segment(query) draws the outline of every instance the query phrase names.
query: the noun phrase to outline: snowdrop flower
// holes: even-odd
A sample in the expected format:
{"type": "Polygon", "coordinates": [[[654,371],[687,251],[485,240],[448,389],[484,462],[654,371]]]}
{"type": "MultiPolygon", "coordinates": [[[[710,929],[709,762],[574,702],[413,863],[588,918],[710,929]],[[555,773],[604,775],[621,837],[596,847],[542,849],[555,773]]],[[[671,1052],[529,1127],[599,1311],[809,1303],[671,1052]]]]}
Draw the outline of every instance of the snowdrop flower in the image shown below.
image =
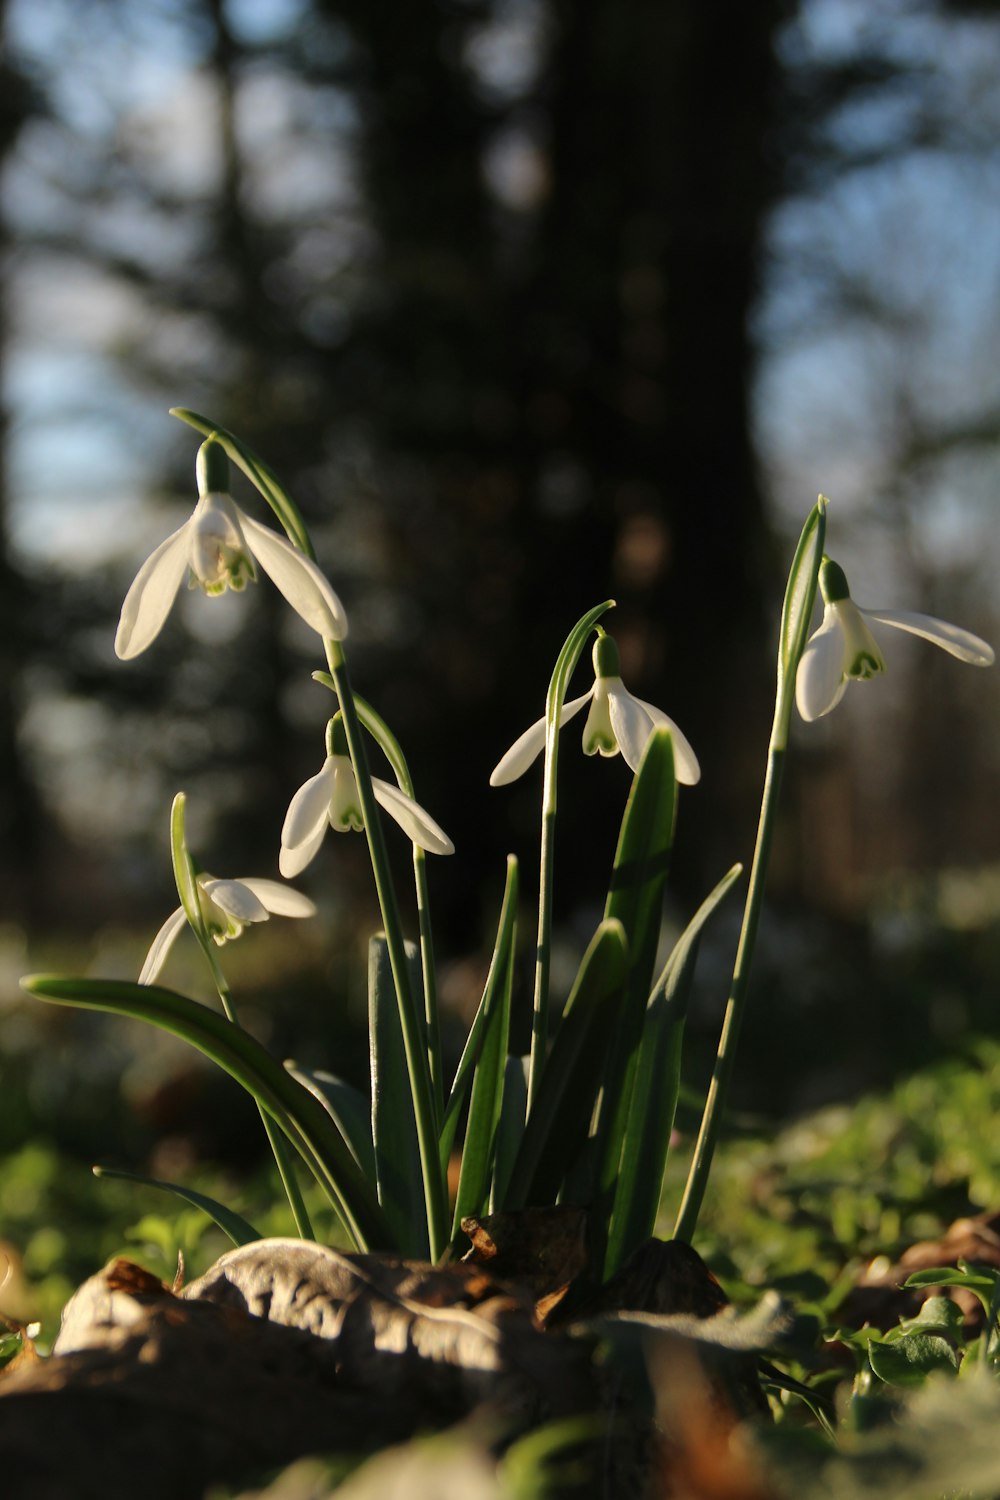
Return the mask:
{"type": "Polygon", "coordinates": [[[256,581],[258,563],[299,615],[324,638],[343,639],[348,631],[343,605],[316,564],[285,538],[244,513],[229,496],[229,463],[221,444],[208,439],[200,448],[197,461],[198,503],[190,519],[156,548],[140,569],[124,600],[115,641],[115,652],[121,660],[135,657],[150,645],[162,629],[187,571],[191,588],[198,587],[211,597],[227,590],[242,591],[248,582],[256,581]]]}
{"type": "MultiPolygon", "coordinates": [[[[248,877],[237,880],[217,879],[205,873],[196,876],[202,916],[207,932],[218,946],[239,936],[247,925],[268,920],[271,914],[300,918],[316,915],[315,903],[298,892],[276,881],[248,877]]],[[[139,983],[151,985],[161,971],[170,948],[187,921],[183,908],[178,908],[166,921],[154,939],[139,976],[139,983]]]]}
{"type": "MultiPolygon", "coordinates": [[[[339,714],[330,721],[328,732],[328,754],[321,770],[302,785],[291,799],[282,828],[279,868],[284,877],[293,878],[309,864],[317,852],[328,826],[337,831],[361,830],[364,825],[360,796],[348,749],[343,722],[339,714]]],[[[401,827],[414,844],[432,853],[446,855],[454,852],[454,844],[428,813],[398,787],[376,777],[371,777],[375,799],[401,827]]]]}
{"type": "MultiPolygon", "coordinates": [[[[679,782],[694,786],[700,779],[700,767],[691,746],[674,722],[661,710],[635,697],[625,688],[620,675],[619,653],[613,638],[601,631],[593,648],[595,682],[588,693],[563,705],[559,720],[560,727],[589,703],[590,707],[583,733],[583,752],[610,757],[620,752],[633,772],[637,771],[645,746],[654,727],[664,725],[671,730],[676,775],[679,782]]],[[[490,785],[497,786],[509,783],[522,775],[544,749],[546,724],[544,716],[519,737],[491,773],[490,785]]]]}
{"type": "Polygon", "coordinates": [[[920,613],[862,610],[852,600],[843,568],[825,556],[820,568],[820,585],[824,602],[823,621],[806,646],[798,668],[796,683],[796,702],[803,720],[811,721],[830,712],[840,701],[850,680],[866,680],[885,671],[885,662],[872,625],[892,627],[927,639],[960,660],[982,667],[994,663],[994,651],[986,642],[966,630],[920,613]]]}

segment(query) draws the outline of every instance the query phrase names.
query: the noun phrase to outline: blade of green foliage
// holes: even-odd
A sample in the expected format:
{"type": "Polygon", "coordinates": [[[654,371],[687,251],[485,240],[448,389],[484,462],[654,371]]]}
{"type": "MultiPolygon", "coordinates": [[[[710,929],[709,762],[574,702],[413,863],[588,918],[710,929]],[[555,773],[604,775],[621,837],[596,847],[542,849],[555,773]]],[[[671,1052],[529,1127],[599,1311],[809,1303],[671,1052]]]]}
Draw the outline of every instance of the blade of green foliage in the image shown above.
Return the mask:
{"type": "Polygon", "coordinates": [[[211,1008],[162,987],[122,981],[34,975],[20,981],[25,990],[43,1000],[123,1015],[150,1023],[190,1043],[234,1077],[281,1126],[326,1192],[358,1249],[397,1248],[372,1186],[364,1177],[328,1115],[312,1095],[291,1077],[254,1038],[211,1008]]]}
{"type": "Polygon", "coordinates": [[[497,1127],[493,1174],[489,1208],[491,1213],[499,1210],[505,1202],[512,1169],[523,1138],[527,1111],[527,1093],[529,1058],[509,1056],[506,1061],[500,1116],[497,1127]]]}
{"type": "MultiPolygon", "coordinates": [[[[395,1241],[406,1254],[426,1258],[430,1250],[416,1121],[395,984],[386,937],[380,933],[370,939],[368,980],[370,1065],[371,1069],[371,1126],[379,1201],[393,1230],[395,1241]]],[[[406,958],[412,982],[417,956],[413,943],[406,943],[406,958]]]]}
{"type": "Polygon", "coordinates": [[[664,893],[676,813],[676,784],[671,733],[666,727],[658,727],[650,736],[631,789],[623,818],[605,910],[605,919],[619,919],[626,935],[630,962],[628,982],[607,1062],[596,1133],[598,1141],[594,1159],[599,1178],[589,1195],[593,1209],[592,1224],[608,1226],[637,1063],[660,932],[664,893]]]}
{"type": "Polygon", "coordinates": [[[516,898],[511,895],[517,888],[518,869],[516,858],[508,856],[505,887],[498,924],[497,934],[482,997],[463,1049],[443,1116],[440,1140],[442,1170],[446,1171],[463,1105],[474,1073],[483,1043],[483,1035],[492,997],[505,981],[505,975],[512,962],[516,915],[516,898]]]}
{"type": "Polygon", "coordinates": [[[795,673],[807,640],[814,604],[825,539],[827,500],[821,495],[804,524],[789,573],[781,616],[778,662],[779,691],[793,690],[795,673]]]}
{"type": "Polygon", "coordinates": [[[743,871],[738,863],[723,877],[701,905],[677,941],[648,1000],[641,1043],[634,1075],[627,1120],[615,1172],[610,1228],[604,1218],[600,1230],[608,1232],[603,1275],[607,1279],[654,1230],[680,1083],[681,1055],[689,994],[695,969],[699,941],[703,927],[743,871]]]}
{"type": "Polygon", "coordinates": [[[100,1166],[92,1168],[94,1177],[118,1179],[162,1190],[180,1198],[209,1216],[236,1246],[248,1244],[264,1237],[247,1220],[209,1196],[188,1187],[124,1170],[100,1166]]]}
{"type": "Polygon", "coordinates": [[[375,1181],[375,1161],[371,1130],[371,1109],[368,1099],[355,1087],[330,1072],[302,1068],[287,1059],[284,1065],[287,1071],[316,1097],[333,1120],[359,1167],[369,1181],[375,1181]]]}
{"type": "Polygon", "coordinates": [[[629,972],[628,948],[622,923],[614,918],[601,921],[582,961],[542,1075],[541,1086],[530,1112],[503,1206],[507,1208],[554,1204],[559,1186],[586,1140],[612,1039],[618,1025],[629,972]]]}
{"type": "Polygon", "coordinates": [[[516,937],[516,911],[518,892],[517,861],[509,856],[508,874],[500,925],[503,938],[499,964],[491,969],[486,988],[487,1000],[483,1040],[474,1071],[452,1230],[453,1241],[460,1232],[461,1220],[468,1215],[484,1213],[488,1205],[505,1077],[509,1032],[511,995],[516,937]]]}

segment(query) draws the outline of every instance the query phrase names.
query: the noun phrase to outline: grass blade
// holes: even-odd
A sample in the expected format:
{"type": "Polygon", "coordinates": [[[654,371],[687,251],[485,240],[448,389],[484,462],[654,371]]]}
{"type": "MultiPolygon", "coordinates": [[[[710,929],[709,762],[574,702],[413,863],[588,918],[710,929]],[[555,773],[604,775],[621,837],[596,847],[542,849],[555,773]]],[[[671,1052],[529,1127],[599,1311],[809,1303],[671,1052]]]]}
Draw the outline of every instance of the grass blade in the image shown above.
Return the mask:
{"type": "Polygon", "coordinates": [[[727,873],[700,906],[675,945],[648,1000],[642,1040],[633,1082],[628,1117],[619,1160],[604,1263],[605,1280],[654,1230],[680,1084],[681,1056],[688,1001],[702,929],[743,871],[738,864],[727,873]]]}
{"type": "Polygon", "coordinates": [[[95,1177],[123,1180],[165,1191],[180,1198],[209,1216],[237,1247],[251,1243],[264,1237],[248,1221],[216,1200],[191,1188],[124,1170],[95,1165],[92,1170],[95,1177]]]}
{"type": "MultiPolygon", "coordinates": [[[[426,1258],[429,1254],[428,1227],[416,1120],[395,984],[386,937],[380,934],[370,939],[368,981],[371,1087],[371,1125],[378,1199],[393,1230],[395,1241],[406,1254],[426,1258]]],[[[414,945],[406,943],[406,960],[412,976],[416,955],[414,945]]]]}
{"type": "Polygon", "coordinates": [[[542,1085],[530,1111],[503,1205],[506,1209],[554,1202],[560,1185],[586,1140],[611,1041],[621,1009],[629,970],[628,948],[622,924],[614,919],[601,921],[584,957],[542,1074],[542,1085]]]}
{"type": "Polygon", "coordinates": [[[34,975],[21,980],[23,988],[44,1001],[110,1012],[146,1022],[189,1042],[236,1079],[277,1122],[318,1179],[358,1249],[396,1249],[389,1225],[379,1206],[374,1188],[364,1177],[325,1110],[309,1092],[293,1079],[253,1037],[212,1009],[163,987],[122,981],[34,975]]]}
{"type": "Polygon", "coordinates": [[[516,911],[518,891],[517,861],[509,856],[508,873],[500,924],[498,962],[492,965],[486,988],[486,1014],[482,1046],[475,1066],[452,1230],[453,1242],[460,1229],[461,1220],[469,1214],[481,1214],[487,1207],[501,1112],[508,1046],[514,954],[516,942],[516,911]]]}

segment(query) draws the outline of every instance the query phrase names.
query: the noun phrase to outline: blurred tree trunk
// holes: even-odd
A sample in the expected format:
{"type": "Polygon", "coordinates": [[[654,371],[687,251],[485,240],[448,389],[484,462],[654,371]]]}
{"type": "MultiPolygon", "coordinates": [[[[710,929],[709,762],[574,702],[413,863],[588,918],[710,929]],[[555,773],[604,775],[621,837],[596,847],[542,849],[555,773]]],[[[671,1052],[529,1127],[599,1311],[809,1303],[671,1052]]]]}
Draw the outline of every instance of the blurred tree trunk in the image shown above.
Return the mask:
{"type": "MultiPolygon", "coordinates": [[[[689,877],[698,884],[739,851],[731,819],[763,765],[771,671],[766,650],[777,602],[749,429],[750,335],[761,225],[775,190],[765,151],[775,91],[774,33],[784,10],[779,1],[752,7],[703,6],[695,0],[596,0],[547,7],[550,38],[543,67],[527,95],[501,107],[474,80],[466,48],[489,7],[472,7],[463,33],[453,10],[426,0],[403,9],[324,0],[327,13],[347,18],[364,57],[359,147],[368,206],[379,240],[379,299],[356,324],[352,350],[337,359],[332,381],[362,393],[385,450],[419,458],[423,489],[396,513],[402,586],[420,596],[428,627],[420,636],[421,660],[408,653],[395,699],[416,765],[434,764],[446,694],[460,749],[439,772],[470,892],[477,848],[495,864],[517,828],[530,829],[538,787],[492,795],[489,835],[481,814],[489,770],[520,729],[540,712],[555,652],[576,616],[609,594],[620,604],[606,624],[619,638],[628,685],[675,716],[703,760],[705,789],[685,801],[683,820],[701,836],[689,877]],[[483,167],[502,130],[522,136],[546,185],[539,201],[521,210],[498,201],[483,167]]],[[[566,863],[607,852],[621,798],[598,798],[576,753],[562,764],[589,812],[561,835],[566,863]]],[[[456,892],[460,927],[475,919],[456,892]]]]}
{"type": "MultiPolygon", "coordinates": [[[[30,657],[32,634],[31,622],[35,617],[29,586],[11,554],[9,531],[6,452],[7,413],[0,409],[0,912],[27,922],[36,915],[41,901],[43,832],[41,803],[25,761],[18,734],[23,674],[30,657]]],[[[0,0],[0,173],[22,129],[38,105],[34,95],[9,60],[6,46],[7,0],[0,0]]],[[[7,323],[6,276],[0,283],[0,372],[5,362],[7,323]]],[[[10,246],[6,220],[0,215],[0,261],[6,269],[10,246]]]]}

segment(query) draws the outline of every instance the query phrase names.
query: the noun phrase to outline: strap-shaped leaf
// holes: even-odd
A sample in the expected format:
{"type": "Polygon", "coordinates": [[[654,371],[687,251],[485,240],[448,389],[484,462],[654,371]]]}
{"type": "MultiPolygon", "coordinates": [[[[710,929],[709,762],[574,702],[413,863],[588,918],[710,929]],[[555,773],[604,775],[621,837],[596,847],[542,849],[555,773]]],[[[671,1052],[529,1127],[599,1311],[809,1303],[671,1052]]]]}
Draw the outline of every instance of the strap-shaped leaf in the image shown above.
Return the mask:
{"type": "Polygon", "coordinates": [[[375,1181],[375,1161],[371,1130],[371,1111],[368,1098],[346,1081],[327,1071],[301,1068],[293,1061],[286,1060],[284,1065],[287,1071],[316,1097],[329,1114],[368,1181],[375,1181]]]}
{"type": "MultiPolygon", "coordinates": [[[[430,1251],[417,1128],[396,990],[385,935],[379,934],[370,939],[368,983],[371,1084],[371,1129],[379,1201],[393,1230],[394,1240],[406,1254],[426,1258],[430,1251]]],[[[413,943],[406,943],[406,958],[411,984],[419,981],[419,959],[413,943]]]]}
{"type": "Polygon", "coordinates": [[[145,1021],[190,1043],[234,1077],[281,1126],[326,1192],[358,1249],[398,1249],[372,1185],[365,1179],[330,1118],[316,1099],[287,1073],[254,1038],[211,1008],[162,987],[122,981],[35,975],[21,980],[24,989],[43,1000],[118,1014],[145,1021]]]}
{"type": "Polygon", "coordinates": [[[506,879],[494,948],[481,1000],[458,1065],[443,1117],[440,1139],[442,1170],[446,1171],[462,1109],[482,1048],[484,1031],[493,996],[498,992],[512,963],[515,929],[518,868],[515,856],[508,856],[506,879]]]}
{"type": "Polygon", "coordinates": [[[510,1177],[524,1133],[527,1110],[529,1058],[508,1056],[506,1060],[501,1108],[497,1131],[492,1185],[489,1206],[490,1212],[497,1212],[505,1201],[510,1177]]]}
{"type": "Polygon", "coordinates": [[[554,1204],[560,1184],[585,1143],[613,1035],[621,1013],[629,969],[628,948],[622,923],[613,919],[601,921],[585,954],[544,1069],[539,1092],[531,1108],[503,1207],[554,1204]]]}
{"type": "Polygon", "coordinates": [[[474,1071],[452,1230],[453,1240],[460,1232],[461,1219],[469,1215],[479,1215],[487,1209],[502,1102],[509,1033],[514,950],[516,943],[516,913],[518,886],[516,859],[508,859],[508,875],[500,926],[501,934],[505,934],[499,964],[491,972],[486,988],[487,1000],[483,1042],[474,1071]]]}
{"type": "Polygon", "coordinates": [[[252,1243],[264,1237],[246,1219],[209,1196],[188,1187],[134,1173],[127,1170],[96,1166],[92,1169],[95,1177],[123,1180],[165,1191],[179,1198],[208,1215],[236,1246],[252,1243]]]}
{"type": "Polygon", "coordinates": [[[607,1224],[627,1121],[635,1071],[660,934],[664,893],[676,815],[676,784],[671,735],[667,727],[657,727],[650,736],[632,786],[623,818],[604,917],[621,921],[629,947],[630,969],[626,992],[616,1026],[604,1080],[597,1130],[598,1143],[594,1158],[599,1178],[592,1191],[593,1222],[607,1224]]]}
{"type": "Polygon", "coordinates": [[[648,1000],[643,1034],[633,1081],[629,1111],[618,1162],[604,1265],[605,1280],[621,1265],[625,1258],[653,1233],[678,1096],[684,1027],[700,936],[706,922],[739,877],[743,867],[737,864],[727,873],[701,905],[677,941],[648,1000]]]}

